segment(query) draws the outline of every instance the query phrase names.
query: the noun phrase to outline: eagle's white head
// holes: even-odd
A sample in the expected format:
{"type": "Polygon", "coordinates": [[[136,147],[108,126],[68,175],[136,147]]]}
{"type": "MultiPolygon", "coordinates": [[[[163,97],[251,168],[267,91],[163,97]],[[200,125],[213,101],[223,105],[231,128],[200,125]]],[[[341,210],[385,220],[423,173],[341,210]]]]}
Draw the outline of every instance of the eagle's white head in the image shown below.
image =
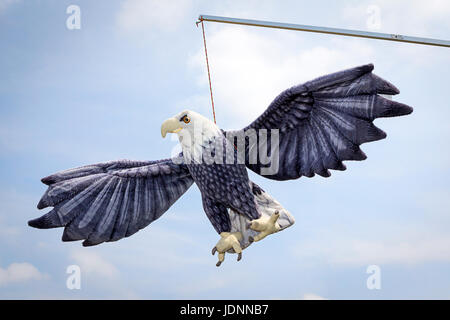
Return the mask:
{"type": "Polygon", "coordinates": [[[191,155],[196,151],[200,151],[202,146],[206,143],[213,140],[217,137],[222,135],[222,134],[218,126],[212,121],[196,112],[189,110],[185,110],[164,121],[161,126],[161,134],[164,139],[167,133],[176,133],[178,137],[185,156],[191,155]]]}

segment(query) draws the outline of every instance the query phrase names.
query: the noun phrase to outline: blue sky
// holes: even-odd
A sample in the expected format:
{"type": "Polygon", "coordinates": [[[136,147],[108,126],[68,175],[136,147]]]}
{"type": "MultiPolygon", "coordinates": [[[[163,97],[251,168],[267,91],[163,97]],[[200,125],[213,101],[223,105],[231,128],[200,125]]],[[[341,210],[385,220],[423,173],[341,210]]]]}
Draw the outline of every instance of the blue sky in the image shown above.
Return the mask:
{"type": "Polygon", "coordinates": [[[347,172],[333,172],[332,178],[302,178],[296,181],[276,182],[251,174],[251,178],[284,205],[296,218],[296,225],[249,247],[238,264],[231,255],[219,269],[209,251],[219,238],[204,215],[198,189],[194,186],[159,220],[127,239],[84,249],[80,243],[64,243],[60,241],[62,229],[40,230],[29,228],[25,221],[43,214],[35,207],[45,189],[39,178],[63,169],[109,160],[125,158],[139,160],[167,158],[176,144],[173,139],[161,139],[159,131],[163,120],[187,107],[212,118],[200,28],[194,25],[199,13],[376,31],[446,39],[450,33],[450,4],[444,1],[282,1],[182,1],[128,0],[120,1],[54,0],[40,1],[0,0],[0,243],[0,298],[108,299],[112,298],[173,299],[309,299],[450,299],[450,161],[448,91],[450,64],[448,49],[443,48],[207,23],[206,28],[218,123],[224,129],[241,128],[261,113],[277,94],[288,87],[327,73],[371,62],[375,64],[375,73],[395,84],[402,93],[394,98],[415,108],[413,115],[396,119],[380,119],[375,123],[388,133],[388,139],[362,146],[369,158],[362,162],[347,162],[347,172]],[[66,29],[66,8],[73,3],[81,8],[81,30],[66,29]],[[66,267],[75,264],[81,267],[81,291],[66,288],[66,267]],[[381,290],[369,290],[366,286],[368,265],[378,265],[381,270],[381,290]],[[378,7],[379,24],[373,25],[369,6],[378,7]]]}

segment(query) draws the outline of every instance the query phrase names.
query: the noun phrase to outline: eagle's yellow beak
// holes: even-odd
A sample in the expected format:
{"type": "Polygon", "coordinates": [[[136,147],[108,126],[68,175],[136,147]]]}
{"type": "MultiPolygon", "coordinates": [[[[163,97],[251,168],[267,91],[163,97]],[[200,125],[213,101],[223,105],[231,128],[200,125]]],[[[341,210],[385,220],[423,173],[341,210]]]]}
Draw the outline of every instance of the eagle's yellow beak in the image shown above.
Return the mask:
{"type": "Polygon", "coordinates": [[[182,128],[178,119],[172,117],[164,121],[161,126],[161,134],[164,139],[165,137],[168,132],[172,133],[176,133],[180,131],[182,128]]]}

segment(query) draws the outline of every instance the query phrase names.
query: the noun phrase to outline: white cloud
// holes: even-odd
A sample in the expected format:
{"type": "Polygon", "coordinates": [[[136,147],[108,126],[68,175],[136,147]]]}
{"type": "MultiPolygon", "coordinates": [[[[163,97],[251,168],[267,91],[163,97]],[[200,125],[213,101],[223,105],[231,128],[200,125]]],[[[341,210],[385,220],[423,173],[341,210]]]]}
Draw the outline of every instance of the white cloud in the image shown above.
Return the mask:
{"type": "Polygon", "coordinates": [[[81,269],[81,273],[91,274],[96,275],[102,276],[108,278],[114,278],[118,275],[118,271],[115,266],[110,263],[98,254],[94,252],[89,249],[78,249],[73,251],[70,258],[74,260],[75,264],[79,265],[81,269]]]}
{"type": "Polygon", "coordinates": [[[118,15],[117,20],[118,26],[125,31],[135,32],[152,30],[153,31],[172,31],[178,27],[183,18],[185,18],[191,6],[191,1],[189,0],[166,1],[152,0],[127,0],[123,2],[122,7],[118,15]]]}
{"type": "MultiPolygon", "coordinates": [[[[223,25],[208,23],[206,32],[214,98],[218,122],[225,130],[224,124],[232,123],[235,129],[246,125],[260,115],[274,98],[281,92],[289,87],[325,74],[371,62],[376,64],[375,72],[383,77],[383,73],[394,74],[393,70],[433,64],[437,61],[447,62],[447,56],[445,52],[434,47],[406,44],[395,44],[384,41],[332,36],[314,35],[307,33],[223,25]]],[[[371,4],[381,8],[381,32],[389,32],[406,33],[412,35],[423,33],[437,25],[436,21],[444,21],[449,25],[450,2],[435,0],[430,2],[416,1],[391,1],[379,0],[345,7],[341,11],[346,27],[365,28],[368,16],[367,9],[371,4]]],[[[204,52],[204,47],[199,47],[188,63],[193,71],[204,98],[186,99],[199,104],[191,106],[209,117],[211,113],[204,52]]],[[[387,80],[394,81],[390,77],[386,76],[387,80]]]]}
{"type": "Polygon", "coordinates": [[[326,299],[320,296],[313,293],[307,293],[303,295],[303,300],[326,300],[326,299]]]}
{"type": "MultiPolygon", "coordinates": [[[[118,269],[104,257],[107,257],[113,259],[122,251],[116,246],[111,247],[113,257],[106,253],[109,251],[104,249],[106,247],[86,248],[82,248],[73,250],[70,255],[69,263],[77,265],[80,267],[81,279],[81,287],[97,288],[103,292],[106,299],[141,299],[140,295],[134,291],[127,279],[122,278],[118,269]],[[101,251],[102,255],[95,251],[96,250],[101,251]]],[[[129,257],[136,257],[135,255],[129,254],[129,250],[127,248],[125,254],[128,254],[128,259],[126,266],[130,266],[129,264],[132,259],[129,257]]]]}
{"type": "MultiPolygon", "coordinates": [[[[285,89],[325,74],[362,64],[369,63],[374,56],[372,48],[367,44],[351,39],[333,39],[329,46],[307,44],[299,34],[285,33],[262,32],[243,28],[223,26],[219,28],[212,28],[207,36],[208,52],[211,68],[214,98],[220,123],[224,116],[233,116],[233,119],[241,119],[238,124],[245,125],[262,113],[274,98],[285,89]]],[[[209,90],[206,73],[205,60],[203,48],[199,48],[198,52],[190,58],[189,64],[196,74],[198,85],[203,88],[206,96],[209,90]]]]}
{"type": "Polygon", "coordinates": [[[39,272],[39,270],[30,263],[11,263],[6,269],[0,268],[0,286],[7,285],[13,283],[21,283],[26,282],[32,280],[41,280],[47,278],[48,276],[39,272]]]}

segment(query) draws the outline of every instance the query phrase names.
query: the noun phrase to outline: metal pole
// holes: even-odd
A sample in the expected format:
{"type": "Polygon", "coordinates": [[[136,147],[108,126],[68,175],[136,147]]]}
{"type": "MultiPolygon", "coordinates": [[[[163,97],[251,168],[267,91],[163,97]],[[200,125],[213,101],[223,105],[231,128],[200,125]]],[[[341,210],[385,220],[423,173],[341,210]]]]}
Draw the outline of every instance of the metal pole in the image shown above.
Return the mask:
{"type": "Polygon", "coordinates": [[[313,26],[265,21],[225,17],[204,15],[200,15],[198,23],[202,21],[206,21],[224,23],[263,27],[291,30],[320,33],[366,38],[402,42],[426,45],[446,47],[450,47],[450,41],[437,39],[415,37],[396,34],[391,34],[354,30],[334,28],[313,26]]]}

